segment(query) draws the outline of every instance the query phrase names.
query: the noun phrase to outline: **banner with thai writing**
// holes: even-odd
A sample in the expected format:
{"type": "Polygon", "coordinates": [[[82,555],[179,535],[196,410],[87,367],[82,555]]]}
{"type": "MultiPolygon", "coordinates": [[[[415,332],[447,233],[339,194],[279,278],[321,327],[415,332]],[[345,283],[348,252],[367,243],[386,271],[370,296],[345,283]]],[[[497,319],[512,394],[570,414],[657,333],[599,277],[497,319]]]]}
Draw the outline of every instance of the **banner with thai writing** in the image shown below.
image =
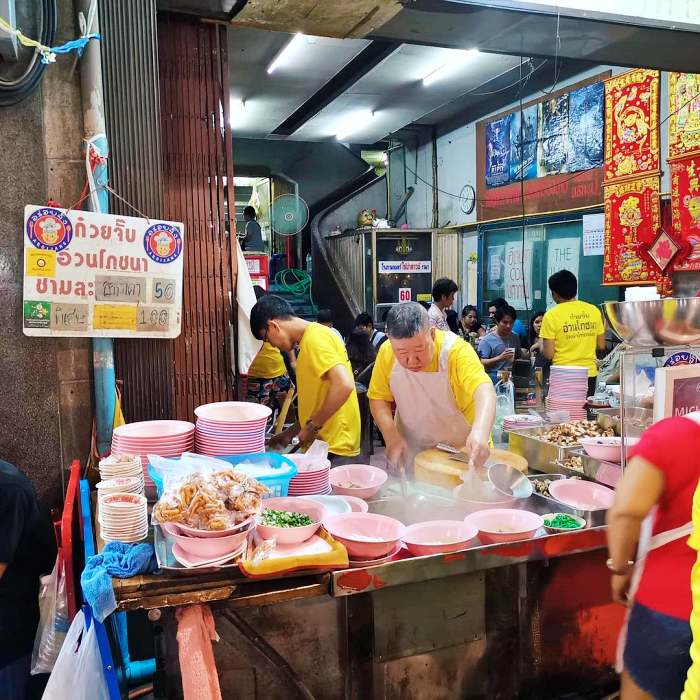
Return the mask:
{"type": "Polygon", "coordinates": [[[24,265],[23,330],[27,336],[176,338],[181,332],[184,228],[181,223],[28,205],[25,209],[24,228],[24,265]]]}
{"type": "Polygon", "coordinates": [[[675,270],[687,271],[700,270],[700,154],[699,156],[678,160],[671,163],[671,204],[673,237],[682,247],[679,257],[681,261],[677,261],[674,265],[675,270]]]}
{"type": "Polygon", "coordinates": [[[659,276],[658,268],[641,256],[639,246],[644,244],[648,245],[654,240],[660,225],[660,201],[659,196],[660,178],[656,176],[627,181],[604,186],[605,220],[605,246],[603,272],[603,284],[611,285],[620,284],[628,285],[654,283],[659,276]]]}
{"type": "Polygon", "coordinates": [[[700,154],[700,74],[679,73],[671,72],[669,76],[669,160],[700,154]]]}
{"type": "Polygon", "coordinates": [[[660,171],[659,152],[659,70],[636,69],[605,80],[605,147],[604,180],[607,183],[631,178],[656,174],[660,171]]]}

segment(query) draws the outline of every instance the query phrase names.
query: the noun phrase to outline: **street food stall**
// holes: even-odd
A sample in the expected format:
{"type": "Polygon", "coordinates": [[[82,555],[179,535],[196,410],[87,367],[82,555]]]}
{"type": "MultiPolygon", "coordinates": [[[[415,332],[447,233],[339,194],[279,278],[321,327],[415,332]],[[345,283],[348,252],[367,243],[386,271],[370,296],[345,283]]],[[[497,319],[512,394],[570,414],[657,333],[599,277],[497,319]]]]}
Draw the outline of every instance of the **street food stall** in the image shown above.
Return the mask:
{"type": "MultiPolygon", "coordinates": [[[[155,686],[162,697],[181,697],[176,609],[195,604],[209,604],[220,640],[213,648],[223,697],[290,697],[294,694],[319,698],[522,697],[557,698],[574,691],[597,698],[615,690],[614,651],[625,609],[611,602],[606,561],[605,514],[622,471],[628,446],[654,418],[653,383],[663,365],[698,360],[700,300],[658,300],[641,315],[636,308],[606,308],[611,326],[625,342],[621,364],[620,409],[600,410],[595,419],[537,424],[537,417],[514,415],[503,419],[509,443],[492,450],[487,479],[495,490],[486,493],[462,454],[432,448],[416,456],[414,473],[407,482],[370,467],[309,468],[302,457],[268,456],[225,458],[252,479],[252,490],[267,479],[260,466],[267,459],[292,466],[287,485],[260,502],[265,512],[304,514],[301,504],[315,498],[330,510],[290,526],[294,531],[313,525],[321,547],[280,555],[285,546],[262,534],[264,524],[278,530],[285,524],[258,519],[238,556],[222,564],[183,566],[162,507],[173,504],[161,495],[156,507],[153,534],[160,571],[112,581],[119,611],[146,610],[159,649],[155,686]],[[689,343],[664,346],[665,328],[678,327],[680,317],[689,343]],[[372,517],[399,523],[394,530],[353,529],[347,524],[372,522],[372,517]],[[642,322],[656,329],[642,344],[642,322]],[[259,556],[267,546],[279,556],[259,556]],[[646,368],[647,357],[654,357],[654,372],[646,368]]],[[[207,445],[199,417],[195,444],[207,445]]],[[[148,471],[159,491],[158,473],[148,471]]]]}

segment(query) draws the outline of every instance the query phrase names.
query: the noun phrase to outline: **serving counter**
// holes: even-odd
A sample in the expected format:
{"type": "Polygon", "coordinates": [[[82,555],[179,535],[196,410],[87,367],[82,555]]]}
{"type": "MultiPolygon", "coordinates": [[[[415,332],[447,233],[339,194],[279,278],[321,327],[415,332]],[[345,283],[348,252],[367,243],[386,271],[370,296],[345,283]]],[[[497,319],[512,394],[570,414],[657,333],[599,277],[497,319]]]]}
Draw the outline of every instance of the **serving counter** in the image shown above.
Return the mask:
{"type": "MultiPolygon", "coordinates": [[[[612,667],[616,639],[624,610],[610,601],[604,527],[592,527],[574,532],[540,536],[528,541],[481,546],[450,554],[404,558],[381,565],[259,581],[244,578],[235,568],[208,574],[161,574],[114,581],[115,594],[121,610],[146,610],[163,652],[156,686],[165,698],[178,698],[180,692],[174,607],[196,603],[210,603],[221,640],[214,648],[224,698],[413,698],[553,698],[575,691],[578,697],[601,697],[616,683],[612,667]]],[[[401,496],[398,484],[390,482],[369,510],[402,517],[405,523],[459,516],[446,492],[411,481],[407,497],[401,496]]]]}

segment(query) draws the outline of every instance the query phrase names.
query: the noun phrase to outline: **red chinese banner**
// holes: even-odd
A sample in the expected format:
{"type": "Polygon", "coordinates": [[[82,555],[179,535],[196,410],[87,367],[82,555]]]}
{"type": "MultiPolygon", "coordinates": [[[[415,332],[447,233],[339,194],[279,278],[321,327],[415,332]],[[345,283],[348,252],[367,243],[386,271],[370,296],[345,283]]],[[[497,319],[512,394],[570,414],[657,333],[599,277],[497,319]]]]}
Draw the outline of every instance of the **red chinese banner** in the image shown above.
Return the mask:
{"type": "Polygon", "coordinates": [[[700,154],[700,74],[676,73],[670,72],[669,80],[669,161],[694,155],[700,154]]]}
{"type": "Polygon", "coordinates": [[[653,175],[660,172],[659,149],[659,70],[636,69],[605,80],[605,123],[604,184],[634,177],[653,175]]]}
{"type": "Polygon", "coordinates": [[[700,156],[675,161],[671,164],[671,203],[673,234],[676,241],[681,245],[682,249],[674,265],[674,270],[687,271],[700,270],[700,156]]]}
{"type": "Polygon", "coordinates": [[[659,177],[647,177],[604,186],[605,228],[603,279],[603,285],[623,284],[627,285],[656,283],[660,276],[660,270],[641,251],[652,243],[656,237],[660,222],[659,177]]]}

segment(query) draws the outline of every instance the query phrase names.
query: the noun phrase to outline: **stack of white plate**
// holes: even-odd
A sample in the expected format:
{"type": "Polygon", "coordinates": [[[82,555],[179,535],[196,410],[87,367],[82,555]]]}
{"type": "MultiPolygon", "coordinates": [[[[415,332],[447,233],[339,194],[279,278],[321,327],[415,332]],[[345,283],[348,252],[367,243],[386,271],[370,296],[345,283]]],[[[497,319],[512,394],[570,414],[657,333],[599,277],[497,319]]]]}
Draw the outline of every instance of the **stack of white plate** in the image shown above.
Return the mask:
{"type": "Polygon", "coordinates": [[[114,541],[119,541],[127,543],[137,542],[146,538],[148,531],[147,500],[143,495],[132,493],[114,493],[99,497],[98,504],[98,521],[100,525],[100,536],[105,542],[114,541]]]}
{"type": "Polygon", "coordinates": [[[571,420],[586,419],[586,405],[588,390],[588,369],[584,367],[553,365],[550,371],[549,389],[546,404],[549,418],[549,412],[558,412],[567,411],[571,420]]]}
{"type": "Polygon", "coordinates": [[[96,488],[98,492],[98,496],[103,496],[115,493],[135,493],[143,496],[144,488],[143,476],[141,474],[137,476],[119,477],[104,480],[97,483],[96,488]]]}
{"type": "Polygon", "coordinates": [[[519,430],[520,429],[537,427],[543,424],[543,420],[541,417],[528,414],[516,414],[512,415],[504,416],[503,423],[503,429],[507,431],[519,430]]]}
{"type": "MultiPolygon", "coordinates": [[[[138,478],[140,484],[137,493],[143,493],[144,485],[144,475],[141,460],[138,456],[114,453],[109,456],[100,460],[99,465],[100,475],[102,482],[109,481],[116,479],[123,479],[138,478]]],[[[129,493],[129,488],[123,490],[129,493]]]]}
{"type": "Polygon", "coordinates": [[[262,405],[246,402],[220,402],[200,406],[195,409],[196,423],[195,444],[197,453],[210,456],[228,456],[263,452],[265,445],[265,432],[267,421],[271,413],[271,408],[262,405]]]}

